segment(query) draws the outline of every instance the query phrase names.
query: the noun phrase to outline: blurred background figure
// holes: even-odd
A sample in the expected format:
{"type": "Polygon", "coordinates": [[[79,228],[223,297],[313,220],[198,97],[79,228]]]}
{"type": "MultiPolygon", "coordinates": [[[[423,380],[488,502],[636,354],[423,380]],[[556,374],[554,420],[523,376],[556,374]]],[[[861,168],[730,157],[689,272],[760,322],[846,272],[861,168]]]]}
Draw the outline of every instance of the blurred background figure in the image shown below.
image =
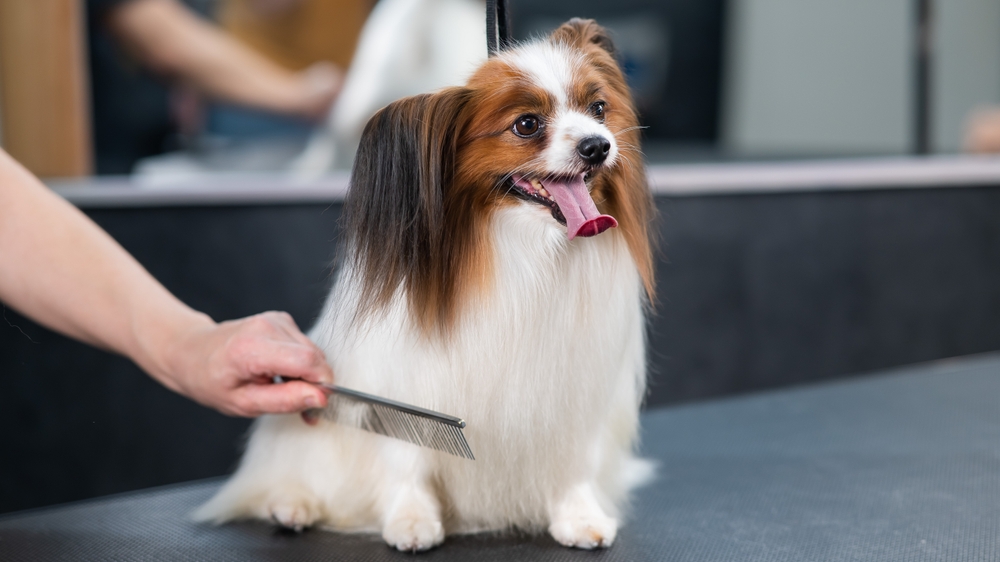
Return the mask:
{"type": "Polygon", "coordinates": [[[486,58],[485,4],[482,0],[381,0],[365,24],[356,53],[345,83],[343,92],[326,122],[315,134],[303,154],[292,166],[303,176],[316,176],[335,168],[349,168],[365,124],[380,108],[398,99],[451,86],[460,86],[486,58]]]}
{"type": "MultiPolygon", "coordinates": [[[[299,72],[315,66],[333,64],[338,70],[345,71],[350,65],[360,32],[376,0],[216,0],[219,4],[216,11],[219,24],[237,39],[286,69],[299,72]]],[[[264,113],[230,105],[217,104],[208,111],[206,133],[226,137],[244,137],[265,136],[283,133],[306,136],[318,120],[327,117],[329,106],[325,108],[316,120],[292,122],[264,113]]]]}
{"type": "MultiPolygon", "coordinates": [[[[485,57],[485,0],[88,0],[80,5],[71,0],[49,0],[66,12],[65,21],[56,22],[51,9],[38,5],[0,4],[0,89],[0,118],[5,148],[40,175],[133,174],[141,181],[168,182],[215,172],[295,172],[307,178],[350,166],[361,128],[378,109],[399,98],[462,83],[485,57]],[[65,106],[77,114],[71,166],[52,156],[52,141],[66,136],[50,108],[65,106]],[[85,39],[65,41],[52,56],[29,59],[22,54],[44,48],[79,26],[85,39]],[[43,59],[51,76],[79,74],[67,87],[53,87],[53,77],[25,81],[43,59]],[[30,29],[46,31],[19,34],[15,18],[33,17],[30,29]],[[71,92],[57,103],[48,99],[53,92],[71,92]],[[47,131],[48,138],[38,141],[36,131],[47,131]],[[89,97],[75,91],[90,88],[89,97]]],[[[596,17],[612,34],[647,130],[649,153],[659,160],[689,146],[710,152],[718,138],[724,1],[654,3],[638,0],[612,5],[594,0],[533,2],[510,0],[515,41],[547,33],[571,17],[596,17]]]]}
{"type": "Polygon", "coordinates": [[[195,134],[202,123],[197,101],[200,96],[304,120],[314,120],[324,115],[340,89],[343,75],[335,64],[321,60],[313,61],[300,69],[284,67],[239,41],[176,0],[89,0],[87,4],[96,168],[99,174],[128,173],[138,160],[180,146],[179,136],[195,134]]]}
{"type": "Polygon", "coordinates": [[[245,107],[215,106],[208,111],[195,150],[144,160],[136,172],[154,180],[204,172],[231,171],[296,171],[302,177],[316,177],[337,168],[349,168],[364,125],[376,111],[395,100],[448,86],[461,85],[486,57],[485,4],[482,0],[382,0],[373,7],[364,0],[225,0],[218,9],[220,25],[242,41],[290,71],[309,72],[320,64],[333,64],[340,68],[349,68],[339,97],[325,116],[325,121],[313,132],[311,123],[295,122],[245,107]]]}
{"type": "Polygon", "coordinates": [[[344,70],[349,66],[362,27],[376,0],[222,0],[218,11],[218,19],[223,28],[248,45],[284,67],[293,70],[301,70],[319,62],[329,62],[344,70]]]}
{"type": "MultiPolygon", "coordinates": [[[[484,56],[484,0],[89,0],[0,3],[0,123],[4,147],[41,176],[136,173],[144,179],[215,172],[296,172],[306,178],[349,167],[360,130],[375,110],[398,98],[461,83],[484,56]],[[80,124],[74,166],[44,167],[64,133],[59,103],[93,119],[80,124]],[[44,51],[82,23],[84,16],[50,26],[55,5],[68,12],[85,5],[87,40],[66,42],[47,76],[25,86],[42,65],[44,51]],[[69,94],[56,77],[89,72],[90,96],[69,94]],[[70,59],[88,47],[79,64],[70,59]],[[31,25],[15,23],[31,16],[31,25]]],[[[546,33],[570,17],[593,17],[611,31],[644,124],[644,150],[651,163],[897,155],[913,153],[918,112],[928,124],[931,153],[1000,151],[995,112],[969,110],[1000,104],[1000,3],[990,0],[935,1],[928,111],[916,112],[913,2],[901,0],[879,3],[857,0],[792,3],[781,0],[662,0],[544,0],[509,0],[516,41],[546,33]]]]}

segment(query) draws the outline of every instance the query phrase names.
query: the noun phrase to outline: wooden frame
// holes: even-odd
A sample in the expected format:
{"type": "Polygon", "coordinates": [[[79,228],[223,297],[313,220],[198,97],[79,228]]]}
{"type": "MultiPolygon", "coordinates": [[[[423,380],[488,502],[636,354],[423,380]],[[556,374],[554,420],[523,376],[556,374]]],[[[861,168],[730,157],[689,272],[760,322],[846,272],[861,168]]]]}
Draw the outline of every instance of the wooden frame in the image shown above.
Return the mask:
{"type": "Polygon", "coordinates": [[[45,177],[69,177],[89,175],[93,168],[88,76],[86,60],[85,17],[83,2],[79,0],[0,0],[0,128],[0,143],[6,151],[37,175],[45,177]]]}

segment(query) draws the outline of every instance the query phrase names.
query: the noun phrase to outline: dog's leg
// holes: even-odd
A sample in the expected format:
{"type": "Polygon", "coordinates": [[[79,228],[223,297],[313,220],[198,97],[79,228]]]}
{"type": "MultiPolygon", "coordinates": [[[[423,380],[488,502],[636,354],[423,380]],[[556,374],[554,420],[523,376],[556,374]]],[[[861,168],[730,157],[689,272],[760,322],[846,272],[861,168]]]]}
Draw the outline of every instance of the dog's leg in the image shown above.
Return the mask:
{"type": "Polygon", "coordinates": [[[557,542],[565,546],[586,549],[609,547],[615,539],[618,525],[616,520],[606,515],[599,504],[592,484],[588,482],[579,484],[570,488],[562,499],[556,502],[550,509],[550,521],[549,532],[557,542]]]}
{"type": "MultiPolygon", "coordinates": [[[[387,490],[383,498],[384,514],[382,536],[387,543],[401,551],[414,552],[427,550],[442,543],[444,539],[444,529],[441,519],[441,506],[428,481],[428,471],[421,452],[417,450],[397,450],[393,452],[392,464],[397,480],[387,490]]],[[[393,444],[392,448],[411,447],[407,445],[401,446],[393,444]]]]}
{"type": "Polygon", "coordinates": [[[444,530],[441,520],[439,502],[425,486],[407,486],[399,491],[397,496],[387,512],[382,535],[387,543],[401,551],[414,552],[427,550],[442,543],[444,539],[444,530]]]}

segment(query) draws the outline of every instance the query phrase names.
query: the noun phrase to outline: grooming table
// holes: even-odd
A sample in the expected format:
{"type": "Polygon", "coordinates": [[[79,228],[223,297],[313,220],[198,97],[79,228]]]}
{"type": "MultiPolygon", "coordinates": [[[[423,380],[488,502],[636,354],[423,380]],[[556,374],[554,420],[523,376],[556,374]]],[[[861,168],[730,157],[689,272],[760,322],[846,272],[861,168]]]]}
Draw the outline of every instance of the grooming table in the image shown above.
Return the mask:
{"type": "Polygon", "coordinates": [[[248,561],[253,560],[465,560],[754,561],[945,561],[1000,560],[1000,355],[992,354],[917,366],[839,382],[652,411],[644,415],[644,452],[661,463],[658,480],[637,493],[633,514],[610,549],[593,554],[561,548],[548,537],[451,537],[443,546],[417,558],[390,549],[376,536],[309,531],[297,535],[252,522],[215,527],[192,524],[185,516],[219,486],[219,480],[190,483],[9,515],[0,519],[0,560],[248,561]]]}

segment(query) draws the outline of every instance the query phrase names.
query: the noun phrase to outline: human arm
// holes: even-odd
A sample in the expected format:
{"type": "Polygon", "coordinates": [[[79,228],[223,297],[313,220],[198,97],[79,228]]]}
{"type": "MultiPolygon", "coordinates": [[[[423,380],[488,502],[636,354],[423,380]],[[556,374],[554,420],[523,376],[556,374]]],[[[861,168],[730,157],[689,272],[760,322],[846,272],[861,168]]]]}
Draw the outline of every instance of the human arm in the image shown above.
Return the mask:
{"type": "Polygon", "coordinates": [[[315,382],[332,382],[333,375],[322,353],[296,327],[287,313],[268,313],[230,322],[217,323],[207,316],[188,307],[171,294],[107,234],[74,207],[51,192],[7,154],[0,149],[0,300],[51,329],[85,342],[127,356],[166,387],[230,415],[254,416],[264,413],[293,412],[326,405],[325,393],[309,383],[294,380],[282,385],[270,384],[273,374],[315,382]]]}
{"type": "Polygon", "coordinates": [[[340,89],[342,74],[332,64],[320,63],[300,72],[292,72],[277,65],[193,13],[177,0],[132,0],[115,6],[107,11],[106,23],[117,38],[143,63],[155,71],[187,82],[208,96],[234,103],[265,110],[308,118],[319,118],[325,115],[340,89]]]}

